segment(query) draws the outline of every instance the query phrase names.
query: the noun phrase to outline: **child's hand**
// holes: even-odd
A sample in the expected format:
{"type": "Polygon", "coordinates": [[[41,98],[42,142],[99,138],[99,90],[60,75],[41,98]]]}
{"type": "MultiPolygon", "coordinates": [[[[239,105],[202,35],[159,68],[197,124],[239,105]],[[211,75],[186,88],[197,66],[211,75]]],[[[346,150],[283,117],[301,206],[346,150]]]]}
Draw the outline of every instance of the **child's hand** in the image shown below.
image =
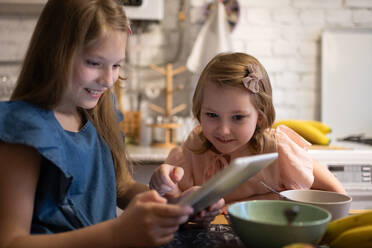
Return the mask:
{"type": "Polygon", "coordinates": [[[129,247],[158,246],[171,241],[180,224],[185,223],[193,212],[192,208],[188,206],[182,206],[174,204],[166,204],[166,198],[161,197],[156,191],[153,190],[137,195],[130,203],[121,216],[117,219],[119,223],[114,232],[118,235],[113,238],[118,239],[120,244],[124,244],[129,247]]]}
{"type": "Polygon", "coordinates": [[[184,172],[183,168],[167,164],[163,164],[157,168],[154,172],[149,183],[150,189],[155,189],[159,194],[163,195],[166,193],[173,192],[177,190],[178,189],[177,184],[182,178],[184,174],[184,172]]]}
{"type": "Polygon", "coordinates": [[[224,199],[222,197],[218,202],[203,210],[189,220],[203,227],[207,227],[215,218],[218,215],[222,213],[222,210],[221,210],[225,203],[224,199]]]}
{"type": "MultiPolygon", "coordinates": [[[[190,221],[195,223],[199,226],[205,227],[209,225],[215,218],[216,216],[220,214],[225,204],[225,202],[223,198],[221,198],[221,199],[207,208],[198,213],[191,218],[190,221]]],[[[199,189],[201,187],[199,186],[194,186],[183,192],[181,198],[199,189]]]]}

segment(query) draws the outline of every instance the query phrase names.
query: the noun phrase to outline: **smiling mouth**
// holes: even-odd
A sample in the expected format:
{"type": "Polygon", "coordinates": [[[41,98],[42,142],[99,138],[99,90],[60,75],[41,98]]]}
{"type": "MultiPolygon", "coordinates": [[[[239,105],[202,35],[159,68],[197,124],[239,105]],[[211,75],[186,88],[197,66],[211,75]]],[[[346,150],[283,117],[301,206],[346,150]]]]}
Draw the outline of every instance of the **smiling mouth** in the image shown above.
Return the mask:
{"type": "Polygon", "coordinates": [[[226,139],[216,138],[219,142],[224,143],[229,143],[233,141],[233,139],[226,139]]]}
{"type": "Polygon", "coordinates": [[[103,90],[99,90],[87,89],[86,87],[86,91],[92,96],[94,97],[98,97],[104,92],[103,90]]]}

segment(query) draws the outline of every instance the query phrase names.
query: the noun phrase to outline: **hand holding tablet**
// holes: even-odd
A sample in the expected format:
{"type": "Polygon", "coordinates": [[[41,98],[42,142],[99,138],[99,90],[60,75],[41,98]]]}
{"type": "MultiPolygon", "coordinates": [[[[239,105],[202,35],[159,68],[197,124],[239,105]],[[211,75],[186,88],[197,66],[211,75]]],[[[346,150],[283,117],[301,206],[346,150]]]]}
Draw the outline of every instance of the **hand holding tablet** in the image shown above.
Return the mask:
{"type": "Polygon", "coordinates": [[[194,213],[197,213],[216,202],[247,180],[255,175],[274,161],[278,155],[277,153],[269,153],[267,154],[257,155],[245,157],[241,157],[234,160],[226,167],[209,180],[198,190],[186,196],[179,201],[178,204],[189,205],[194,208],[194,213]]]}

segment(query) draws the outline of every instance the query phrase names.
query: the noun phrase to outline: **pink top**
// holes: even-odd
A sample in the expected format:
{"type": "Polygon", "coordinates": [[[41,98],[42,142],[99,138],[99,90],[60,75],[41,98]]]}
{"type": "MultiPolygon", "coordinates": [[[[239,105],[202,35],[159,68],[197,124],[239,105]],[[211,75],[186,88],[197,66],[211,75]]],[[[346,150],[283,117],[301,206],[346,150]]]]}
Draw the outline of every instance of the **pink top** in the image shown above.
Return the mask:
{"type": "MultiPolygon", "coordinates": [[[[263,153],[278,152],[278,159],[270,165],[238,187],[244,195],[242,198],[264,194],[270,192],[259,182],[262,181],[278,191],[289,189],[307,189],[311,187],[314,181],[312,159],[307,151],[310,144],[295,132],[286,126],[280,126],[275,129],[269,130],[265,135],[268,141],[268,145],[265,148],[263,153]]],[[[179,188],[183,191],[195,185],[201,185],[223,168],[229,164],[223,155],[214,152],[209,150],[201,154],[197,154],[191,151],[188,147],[200,147],[201,141],[198,135],[202,127],[197,126],[191,133],[183,145],[171,150],[165,163],[182,167],[185,173],[179,184],[179,188]]],[[[248,149],[240,153],[238,157],[252,155],[248,149]]]]}

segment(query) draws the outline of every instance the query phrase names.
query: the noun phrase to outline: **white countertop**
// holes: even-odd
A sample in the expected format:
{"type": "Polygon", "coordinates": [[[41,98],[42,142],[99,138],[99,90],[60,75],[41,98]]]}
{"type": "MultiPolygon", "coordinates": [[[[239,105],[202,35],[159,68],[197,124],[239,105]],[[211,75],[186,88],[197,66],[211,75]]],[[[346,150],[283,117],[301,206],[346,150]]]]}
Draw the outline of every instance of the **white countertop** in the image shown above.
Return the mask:
{"type": "Polygon", "coordinates": [[[131,159],[136,162],[140,161],[141,162],[150,162],[161,163],[165,161],[171,148],[161,148],[149,146],[143,146],[127,145],[127,149],[130,159],[131,159]]]}
{"type": "MultiPolygon", "coordinates": [[[[138,162],[151,162],[160,163],[164,162],[167,157],[169,152],[170,152],[171,148],[162,148],[150,146],[145,146],[127,145],[127,150],[130,157],[133,161],[138,162]]],[[[336,142],[328,146],[314,146],[310,153],[315,153],[319,152],[322,153],[326,153],[322,150],[362,150],[369,150],[371,153],[372,146],[365,145],[361,144],[346,142],[336,142]]]]}

